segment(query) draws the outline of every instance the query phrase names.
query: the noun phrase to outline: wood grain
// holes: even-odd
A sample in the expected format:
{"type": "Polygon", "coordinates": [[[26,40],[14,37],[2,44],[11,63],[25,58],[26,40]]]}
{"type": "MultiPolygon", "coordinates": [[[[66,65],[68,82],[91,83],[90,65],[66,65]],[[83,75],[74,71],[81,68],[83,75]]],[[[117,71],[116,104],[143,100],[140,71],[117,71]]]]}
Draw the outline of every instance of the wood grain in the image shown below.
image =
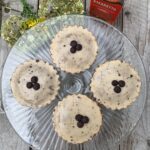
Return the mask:
{"type": "MultiPolygon", "coordinates": [[[[8,121],[6,116],[4,115],[6,114],[2,114],[3,112],[3,111],[0,106],[0,150],[30,150],[29,145],[28,145],[23,141],[20,138],[12,128],[8,121]]],[[[10,3],[10,6],[13,10],[12,9],[9,13],[5,13],[3,9],[2,13],[2,22],[3,22],[11,15],[20,15],[20,11],[22,11],[22,6],[20,2],[20,0],[6,0],[4,1],[10,3]]],[[[6,42],[0,38],[0,77],[1,79],[1,74],[3,67],[4,62],[11,48],[9,47],[8,46],[6,42]]],[[[28,3],[29,1],[31,5],[33,5],[35,10],[37,10],[37,0],[28,0],[28,3]]],[[[0,93],[0,102],[1,100],[1,91],[0,93]]],[[[0,85],[1,86],[1,82],[0,85]]],[[[1,102],[0,104],[1,106],[1,102]]],[[[1,90],[1,87],[0,88],[1,90]]]]}
{"type": "MultiPolygon", "coordinates": [[[[132,42],[135,46],[142,57],[146,70],[148,79],[148,83],[150,87],[149,73],[150,75],[149,65],[150,67],[150,1],[148,0],[139,0],[141,1],[133,0],[128,0],[125,5],[124,11],[123,30],[123,31],[132,42]]],[[[125,140],[121,142],[119,150],[150,150],[150,93],[149,91],[147,100],[144,111],[140,120],[136,127],[133,131],[125,140]]]]}
{"type": "MultiPolygon", "coordinates": [[[[10,8],[12,8],[12,9],[9,13],[5,13],[4,8],[2,8],[2,19],[1,17],[2,23],[11,15],[20,15],[20,14],[22,10],[22,5],[20,0],[6,0],[3,2],[8,3],[9,3],[10,8]]],[[[1,74],[3,66],[3,65],[8,54],[11,48],[9,47],[8,46],[6,42],[2,39],[0,37],[0,76],[1,78],[1,74]]],[[[35,11],[37,11],[38,7],[38,0],[27,0],[27,2],[33,6],[35,11]]],[[[2,112],[1,106],[1,102],[0,105],[0,112],[2,112]]],[[[1,91],[0,93],[0,102],[1,100],[1,91]]],[[[0,83],[0,87],[1,89],[1,85],[0,83]]]]}
{"type": "Polygon", "coordinates": [[[124,7],[123,27],[123,33],[127,35],[127,36],[135,46],[140,54],[143,55],[144,53],[146,42],[147,33],[148,29],[148,4],[149,0],[139,0],[141,1],[133,0],[127,0],[124,7]]]}
{"type": "Polygon", "coordinates": [[[6,118],[5,114],[1,114],[0,117],[0,150],[29,150],[29,146],[25,143],[20,138],[15,132],[12,128],[7,119],[6,118]]]}

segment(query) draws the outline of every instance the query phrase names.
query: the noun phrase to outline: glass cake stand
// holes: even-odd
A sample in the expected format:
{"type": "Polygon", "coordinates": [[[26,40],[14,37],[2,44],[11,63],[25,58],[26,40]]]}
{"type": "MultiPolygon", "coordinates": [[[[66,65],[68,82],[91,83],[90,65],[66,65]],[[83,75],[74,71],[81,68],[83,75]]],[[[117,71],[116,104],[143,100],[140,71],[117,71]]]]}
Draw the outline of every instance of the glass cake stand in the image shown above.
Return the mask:
{"type": "Polygon", "coordinates": [[[25,33],[18,41],[12,49],[6,61],[3,72],[2,81],[2,87],[3,103],[7,117],[14,129],[23,140],[37,149],[44,150],[80,150],[78,149],[87,150],[105,150],[110,149],[126,135],[128,135],[137,123],[143,111],[147,94],[147,88],[145,72],[141,59],[132,43],[120,32],[112,26],[98,19],[86,16],[78,15],[71,15],[67,16],[63,16],[50,19],[34,27],[25,33]],[[69,94],[80,93],[87,95],[92,98],[92,93],[90,90],[89,85],[94,71],[98,65],[110,60],[113,60],[118,59],[124,60],[134,66],[140,75],[142,84],[140,95],[136,101],[131,106],[126,109],[113,111],[102,106],[103,122],[102,128],[98,135],[93,138],[92,140],[82,144],[73,145],[66,142],[58,136],[53,127],[51,119],[52,119],[52,113],[54,108],[63,97],[69,94]],[[51,104],[43,108],[38,109],[34,109],[22,106],[17,102],[13,96],[10,85],[10,78],[18,65],[29,59],[41,59],[54,65],[58,71],[60,76],[61,86],[58,96],[51,104]],[[55,66],[52,61],[50,53],[50,47],[51,41],[57,33],[64,27],[71,25],[78,25],[86,28],[93,33],[97,40],[99,47],[99,51],[96,60],[90,68],[79,74],[68,74],[62,71],[55,66]]]}

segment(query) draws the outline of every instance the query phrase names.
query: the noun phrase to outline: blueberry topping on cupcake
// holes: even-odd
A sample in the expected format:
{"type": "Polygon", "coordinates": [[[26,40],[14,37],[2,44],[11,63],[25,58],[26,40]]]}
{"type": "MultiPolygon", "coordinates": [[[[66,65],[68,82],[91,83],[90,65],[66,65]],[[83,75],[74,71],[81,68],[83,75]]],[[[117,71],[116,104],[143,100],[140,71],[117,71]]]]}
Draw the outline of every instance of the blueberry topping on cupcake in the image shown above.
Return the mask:
{"type": "Polygon", "coordinates": [[[117,86],[119,84],[117,80],[113,80],[112,83],[113,86],[117,86]]]}
{"type": "Polygon", "coordinates": [[[73,40],[74,41],[71,41],[70,45],[71,47],[75,47],[75,49],[77,45],[77,41],[73,40]]]}
{"type": "Polygon", "coordinates": [[[35,90],[39,90],[40,88],[40,84],[39,83],[35,83],[33,86],[34,91],[35,90]]]}
{"type": "Polygon", "coordinates": [[[121,87],[117,86],[115,86],[114,90],[116,93],[120,93],[121,91],[121,87]]]}
{"type": "Polygon", "coordinates": [[[81,49],[82,51],[82,46],[83,45],[79,44],[76,46],[76,50],[80,51],[81,49]]]}
{"type": "Polygon", "coordinates": [[[114,87],[114,92],[117,93],[121,93],[121,89],[126,86],[124,85],[126,84],[125,81],[121,80],[120,81],[114,80],[113,79],[112,84],[114,87]]]}
{"type": "Polygon", "coordinates": [[[71,47],[70,52],[72,53],[76,53],[76,48],[75,47],[71,47]]]}
{"type": "Polygon", "coordinates": [[[34,76],[31,78],[31,82],[33,83],[37,83],[38,81],[38,77],[34,76]]]}
{"type": "Polygon", "coordinates": [[[80,115],[82,114],[77,114],[75,117],[75,118],[77,122],[77,126],[80,128],[84,127],[84,123],[85,124],[89,123],[89,118],[86,116],[80,115]]]}
{"type": "Polygon", "coordinates": [[[26,85],[28,89],[34,88],[32,89],[36,90],[39,90],[40,88],[40,84],[38,82],[38,77],[37,76],[33,76],[32,78],[31,76],[31,82],[28,82],[26,85]]]}
{"type": "Polygon", "coordinates": [[[119,86],[122,87],[126,86],[125,85],[125,81],[121,80],[119,82],[119,86]]]}
{"type": "Polygon", "coordinates": [[[28,89],[31,89],[33,86],[32,82],[28,82],[26,85],[28,89]]]}
{"type": "Polygon", "coordinates": [[[72,53],[76,53],[78,51],[82,50],[82,45],[77,43],[78,42],[74,40],[70,42],[70,47],[71,45],[70,52],[72,53]]]}
{"type": "Polygon", "coordinates": [[[83,128],[84,127],[84,123],[80,122],[77,122],[78,129],[79,128],[83,128]]]}

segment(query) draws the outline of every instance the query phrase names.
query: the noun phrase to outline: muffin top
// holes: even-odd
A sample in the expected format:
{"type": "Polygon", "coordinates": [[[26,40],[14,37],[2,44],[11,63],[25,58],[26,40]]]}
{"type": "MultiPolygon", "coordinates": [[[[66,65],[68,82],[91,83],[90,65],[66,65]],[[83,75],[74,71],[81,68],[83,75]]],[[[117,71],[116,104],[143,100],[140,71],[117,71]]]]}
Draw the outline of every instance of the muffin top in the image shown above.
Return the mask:
{"type": "Polygon", "coordinates": [[[58,103],[58,105],[55,109],[52,120],[53,120],[53,123],[55,130],[58,134],[61,137],[68,142],[73,144],[82,143],[92,139],[93,136],[99,132],[102,122],[102,115],[99,106],[93,101],[86,96],[82,95],[78,94],[80,95],[72,95],[65,97],[62,101],[58,103]]]}
{"type": "Polygon", "coordinates": [[[91,66],[96,58],[98,49],[98,46],[95,38],[89,30],[84,28],[80,26],[70,26],[64,28],[56,34],[55,38],[52,40],[51,49],[51,53],[53,61],[57,66],[58,67],[67,72],[74,73],[78,73],[87,69],[91,66]]]}
{"type": "Polygon", "coordinates": [[[113,60],[115,61],[110,61],[103,64],[98,67],[95,72],[91,82],[91,89],[94,95],[94,96],[97,100],[97,102],[101,103],[107,107],[113,109],[120,109],[125,108],[130,105],[130,104],[136,100],[140,92],[141,82],[140,78],[138,74],[132,66],[127,63],[123,61],[117,60],[113,60]]]}
{"type": "Polygon", "coordinates": [[[13,94],[17,101],[21,104],[25,106],[36,107],[41,107],[46,105],[47,104],[51,103],[52,100],[54,100],[58,92],[59,86],[59,79],[58,81],[59,76],[58,76],[56,71],[52,66],[45,62],[37,60],[32,60],[25,62],[17,67],[15,71],[12,76],[11,81],[11,86],[13,94]]]}

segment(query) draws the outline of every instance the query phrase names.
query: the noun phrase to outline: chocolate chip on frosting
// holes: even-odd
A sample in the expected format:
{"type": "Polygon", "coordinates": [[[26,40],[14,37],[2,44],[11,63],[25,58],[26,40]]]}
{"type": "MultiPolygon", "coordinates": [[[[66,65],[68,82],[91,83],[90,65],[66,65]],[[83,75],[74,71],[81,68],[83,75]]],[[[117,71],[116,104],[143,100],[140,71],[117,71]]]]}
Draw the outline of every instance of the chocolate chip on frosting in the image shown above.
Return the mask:
{"type": "Polygon", "coordinates": [[[41,61],[37,59],[36,62],[37,62],[41,61]]]}
{"type": "Polygon", "coordinates": [[[130,78],[134,77],[132,76],[134,75],[130,75],[130,78]]]}

